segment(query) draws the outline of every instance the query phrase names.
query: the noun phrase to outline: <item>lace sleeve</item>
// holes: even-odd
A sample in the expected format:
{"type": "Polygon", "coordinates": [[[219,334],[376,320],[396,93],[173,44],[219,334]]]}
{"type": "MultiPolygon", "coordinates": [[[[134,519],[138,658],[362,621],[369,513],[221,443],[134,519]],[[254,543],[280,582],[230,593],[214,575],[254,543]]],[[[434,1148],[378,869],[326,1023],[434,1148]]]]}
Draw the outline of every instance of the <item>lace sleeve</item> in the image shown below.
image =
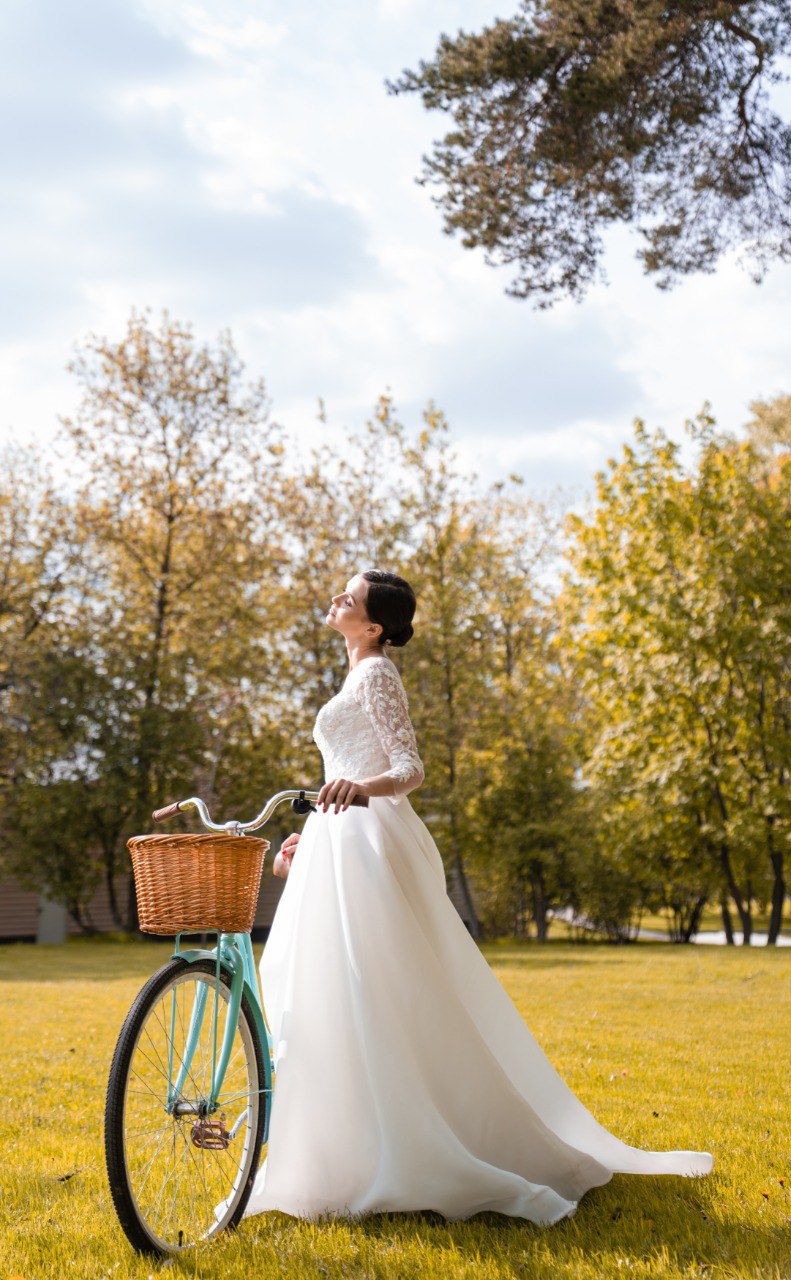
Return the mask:
{"type": "Polygon", "coordinates": [[[371,721],[391,766],[385,774],[393,779],[393,795],[387,797],[394,804],[399,803],[404,796],[424,781],[424,769],[419,756],[415,734],[409,715],[407,696],[399,671],[387,660],[371,660],[366,664],[368,668],[354,689],[354,696],[371,721]]]}

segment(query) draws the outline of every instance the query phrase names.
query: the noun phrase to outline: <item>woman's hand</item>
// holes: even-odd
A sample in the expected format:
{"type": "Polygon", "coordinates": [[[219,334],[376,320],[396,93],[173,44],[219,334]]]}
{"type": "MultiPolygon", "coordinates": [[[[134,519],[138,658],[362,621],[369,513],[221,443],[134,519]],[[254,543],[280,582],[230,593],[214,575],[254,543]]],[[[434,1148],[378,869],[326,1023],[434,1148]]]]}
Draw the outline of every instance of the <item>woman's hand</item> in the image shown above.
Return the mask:
{"type": "Polygon", "coordinates": [[[299,833],[292,833],[284,841],[279,851],[275,857],[273,865],[273,874],[285,879],[288,875],[291,867],[291,863],[299,841],[300,837],[299,833]]]}
{"type": "Polygon", "coordinates": [[[357,795],[369,795],[367,789],[363,783],[352,781],[342,778],[338,778],[327,782],[320,789],[316,803],[318,808],[324,807],[326,812],[334,802],[334,812],[347,809],[353,797],[357,795]]]}

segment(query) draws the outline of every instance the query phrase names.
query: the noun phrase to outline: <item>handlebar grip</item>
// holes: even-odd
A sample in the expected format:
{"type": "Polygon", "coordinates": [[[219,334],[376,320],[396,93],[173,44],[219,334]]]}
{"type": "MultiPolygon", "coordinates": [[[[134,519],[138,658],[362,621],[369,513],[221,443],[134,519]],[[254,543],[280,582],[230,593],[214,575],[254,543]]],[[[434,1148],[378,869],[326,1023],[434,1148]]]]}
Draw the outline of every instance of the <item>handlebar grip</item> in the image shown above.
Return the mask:
{"type": "Polygon", "coordinates": [[[369,799],[368,795],[358,794],[351,799],[351,805],[357,805],[363,807],[368,807],[369,799]]]}
{"type": "Polygon", "coordinates": [[[180,812],[180,802],[176,802],[157,810],[153,811],[152,816],[153,820],[159,822],[164,822],[180,812]]]}

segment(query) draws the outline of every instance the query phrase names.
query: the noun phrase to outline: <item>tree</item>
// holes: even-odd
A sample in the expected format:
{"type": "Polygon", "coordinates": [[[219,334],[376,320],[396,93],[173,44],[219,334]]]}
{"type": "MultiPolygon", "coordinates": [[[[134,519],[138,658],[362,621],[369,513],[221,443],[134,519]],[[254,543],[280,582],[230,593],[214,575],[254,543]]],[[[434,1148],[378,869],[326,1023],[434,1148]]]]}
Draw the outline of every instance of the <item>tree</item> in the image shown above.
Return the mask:
{"type": "MultiPolygon", "coordinates": [[[[100,760],[96,767],[107,783],[102,808],[109,837],[108,872],[128,863],[122,836],[150,829],[152,808],[175,788],[186,787],[208,752],[205,707],[225,704],[228,689],[251,690],[264,645],[257,599],[279,556],[273,512],[261,495],[276,484],[283,449],[278,430],[268,420],[269,406],[263,381],[244,387],[243,368],[227,331],[213,348],[195,343],[191,330],[164,315],[158,331],[133,310],[125,336],[118,343],[91,334],[69,367],[83,383],[84,396],[74,419],[62,418],[65,443],[72,446],[81,486],[76,502],[85,558],[94,568],[93,591],[85,597],[75,625],[103,678],[109,699],[96,724],[100,760]]],[[[136,901],[131,893],[128,925],[136,926],[136,901]]]]}
{"type": "MultiPolygon", "coordinates": [[[[339,689],[348,668],[336,635],[324,621],[331,597],[354,572],[403,560],[408,555],[407,524],[402,505],[398,471],[403,451],[403,428],[395,421],[389,396],[381,395],[370,418],[359,431],[342,431],[342,448],[333,447],[330,432],[311,448],[295,452],[277,487],[268,491],[277,524],[282,569],[275,591],[269,583],[260,606],[269,616],[268,634],[274,642],[268,663],[270,696],[277,704],[282,725],[290,725],[292,734],[308,736],[313,718],[324,701],[339,689]]],[[[325,408],[320,401],[318,420],[328,429],[325,408]]]]}
{"type": "Polygon", "coordinates": [[[694,901],[719,881],[726,933],[732,937],[726,899],[734,901],[747,945],[752,931],[752,900],[773,902],[768,940],[775,942],[780,931],[785,890],[783,868],[791,827],[788,782],[791,754],[788,654],[791,650],[791,617],[787,584],[791,575],[791,521],[788,453],[776,460],[767,480],[766,462],[751,445],[719,436],[706,409],[688,428],[699,446],[698,462],[688,474],[679,463],[679,448],[658,431],[651,438],[639,419],[635,424],[636,446],[625,446],[623,459],[598,476],[597,508],[587,516],[570,516],[569,570],[562,597],[568,650],[576,655],[578,676],[588,702],[588,779],[610,795],[609,821],[623,843],[631,844],[634,866],[653,874],[668,904],[678,907],[682,931],[685,894],[694,901]],[[698,863],[697,883],[690,860],[698,863]]]}
{"type": "Polygon", "coordinates": [[[50,470],[43,465],[33,446],[7,446],[3,450],[0,468],[0,718],[4,729],[0,738],[0,795],[23,771],[29,725],[24,712],[25,696],[51,643],[51,630],[80,551],[71,536],[67,504],[58,492],[50,470]]]}
{"type": "Polygon", "coordinates": [[[550,908],[566,902],[572,889],[571,854],[580,836],[573,723],[575,712],[573,690],[562,678],[553,642],[556,620],[550,570],[558,552],[559,516],[550,505],[522,492],[522,477],[512,474],[507,482],[498,481],[478,501],[478,525],[481,548],[476,576],[479,599],[475,621],[480,638],[476,655],[481,669],[487,673],[475,709],[475,733],[467,735],[462,767],[467,835],[480,885],[499,885],[496,902],[489,887],[486,892],[487,912],[493,925],[523,937],[532,919],[539,942],[548,938],[550,908]]]}
{"type": "Polygon", "coordinates": [[[465,746],[475,735],[475,716],[485,678],[485,666],[481,664],[481,618],[483,607],[479,589],[485,548],[478,515],[474,483],[457,471],[446,419],[431,402],[423,414],[424,425],[413,441],[398,433],[401,443],[401,500],[411,552],[403,568],[417,594],[419,615],[418,634],[410,643],[407,660],[420,707],[415,723],[422,739],[429,794],[436,805],[434,817],[442,847],[447,850],[447,862],[457,878],[474,938],[480,936],[480,924],[468,881],[465,848],[465,788],[462,767],[465,746]]]}
{"type": "Polygon", "coordinates": [[[55,769],[49,769],[38,782],[25,777],[7,794],[3,809],[7,848],[5,862],[22,886],[32,891],[44,891],[47,897],[65,906],[76,923],[86,932],[94,932],[94,927],[85,909],[101,878],[101,864],[95,853],[93,828],[82,779],[59,778],[55,769]]]}
{"type": "Polygon", "coordinates": [[[570,866],[576,840],[586,838],[578,821],[573,763],[561,723],[553,725],[547,713],[549,700],[527,697],[500,707],[504,719],[499,728],[508,732],[492,742],[481,761],[483,780],[477,795],[476,809],[491,843],[488,865],[496,860],[507,872],[504,891],[510,903],[510,932],[518,937],[527,935],[527,920],[534,921],[538,942],[547,941],[550,909],[566,901],[571,881],[570,866]]]}
{"type": "Polygon", "coordinates": [[[518,13],[474,33],[442,34],[434,57],[386,85],[392,93],[418,92],[427,108],[450,112],[454,126],[425,161],[420,182],[439,186],[446,234],[461,233],[464,248],[483,247],[487,263],[514,265],[517,274],[507,293],[546,308],[563,295],[580,299],[600,268],[603,229],[616,224],[633,224],[644,242],[637,255],[662,289],[692,271],[711,271],[729,245],[741,246],[758,283],[774,257],[787,262],[791,256],[791,128],[766,107],[765,86],[786,78],[775,64],[791,43],[791,4],[759,0],[617,0],[523,0],[518,13]]]}

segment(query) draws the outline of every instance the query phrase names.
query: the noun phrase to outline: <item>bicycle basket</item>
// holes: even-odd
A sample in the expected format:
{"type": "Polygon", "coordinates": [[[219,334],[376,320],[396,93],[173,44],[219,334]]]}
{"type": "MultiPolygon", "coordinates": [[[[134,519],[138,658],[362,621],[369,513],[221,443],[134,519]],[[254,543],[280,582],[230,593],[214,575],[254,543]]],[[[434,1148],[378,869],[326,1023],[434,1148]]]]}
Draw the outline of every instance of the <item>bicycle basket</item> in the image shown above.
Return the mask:
{"type": "Polygon", "coordinates": [[[217,929],[227,933],[250,932],[255,917],[264,856],[271,842],[258,837],[191,833],[187,834],[157,834],[131,837],[127,842],[132,860],[136,888],[140,929],[146,933],[164,935],[217,929]]]}

